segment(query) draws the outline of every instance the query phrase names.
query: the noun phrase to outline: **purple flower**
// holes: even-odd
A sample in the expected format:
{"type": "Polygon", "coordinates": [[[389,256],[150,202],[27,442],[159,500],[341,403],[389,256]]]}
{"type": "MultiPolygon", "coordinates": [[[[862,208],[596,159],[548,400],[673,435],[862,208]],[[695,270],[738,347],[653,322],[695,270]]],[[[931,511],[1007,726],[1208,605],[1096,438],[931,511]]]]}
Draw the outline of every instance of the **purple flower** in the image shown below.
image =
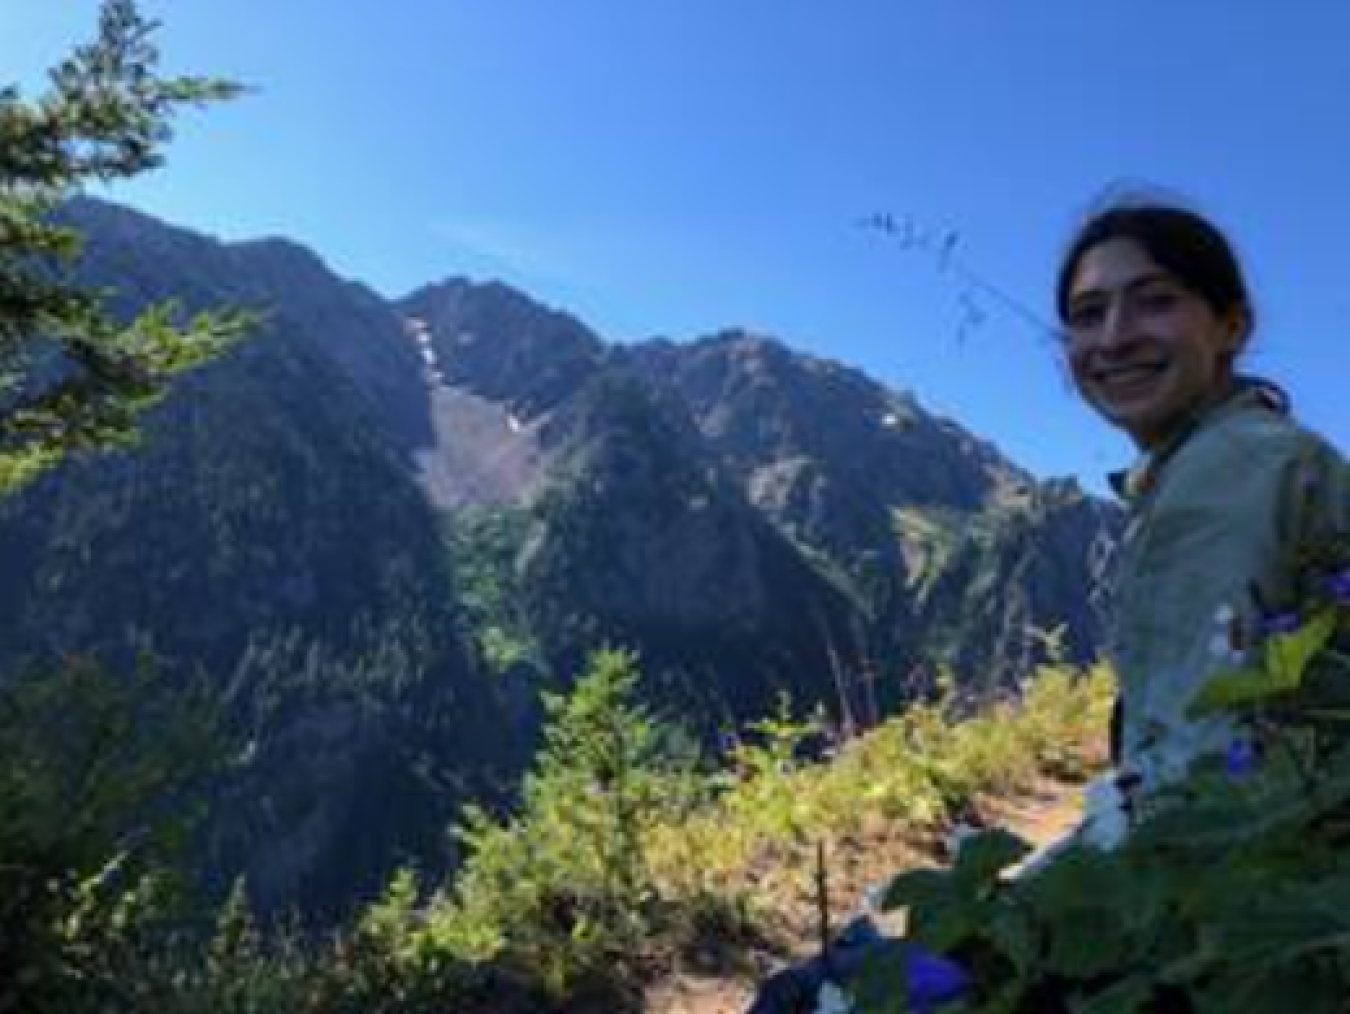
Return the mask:
{"type": "Polygon", "coordinates": [[[1346,568],[1328,577],[1325,584],[1327,590],[1335,601],[1344,605],[1350,605],[1350,565],[1346,568]]]}
{"type": "Polygon", "coordinates": [[[1236,738],[1230,744],[1225,755],[1225,768],[1228,775],[1235,779],[1243,779],[1248,777],[1256,771],[1259,764],[1259,757],[1257,749],[1253,741],[1247,738],[1236,738]]]}
{"type": "Polygon", "coordinates": [[[1298,630],[1303,620],[1297,613],[1292,612],[1269,614],[1262,619],[1262,632],[1266,637],[1292,634],[1298,630]]]}
{"type": "Polygon", "coordinates": [[[969,990],[969,975],[961,965],[954,961],[916,949],[906,955],[905,972],[908,1009],[919,1014],[927,1014],[937,1006],[960,998],[969,990]]]}

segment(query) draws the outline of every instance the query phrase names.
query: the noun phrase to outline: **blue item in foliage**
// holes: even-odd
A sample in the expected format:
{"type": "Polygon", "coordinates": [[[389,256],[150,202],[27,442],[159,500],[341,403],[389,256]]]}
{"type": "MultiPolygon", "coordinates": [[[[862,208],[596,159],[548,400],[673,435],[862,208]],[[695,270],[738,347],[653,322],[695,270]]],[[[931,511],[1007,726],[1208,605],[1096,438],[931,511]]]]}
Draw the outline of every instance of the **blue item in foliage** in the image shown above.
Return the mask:
{"type": "Polygon", "coordinates": [[[909,1009],[920,1014],[928,1014],[939,1005],[960,998],[969,990],[969,978],[964,968],[955,962],[923,950],[914,944],[884,936],[868,916],[859,916],[846,926],[823,955],[780,971],[765,981],[747,1014],[808,1014],[816,1008],[821,988],[828,982],[845,988],[858,973],[866,959],[882,951],[893,951],[895,960],[903,962],[905,987],[909,1009]]]}
{"type": "Polygon", "coordinates": [[[905,955],[905,969],[906,989],[909,1009],[917,1014],[927,1014],[939,1005],[961,998],[970,989],[969,975],[961,965],[949,959],[915,948],[905,955]]]}

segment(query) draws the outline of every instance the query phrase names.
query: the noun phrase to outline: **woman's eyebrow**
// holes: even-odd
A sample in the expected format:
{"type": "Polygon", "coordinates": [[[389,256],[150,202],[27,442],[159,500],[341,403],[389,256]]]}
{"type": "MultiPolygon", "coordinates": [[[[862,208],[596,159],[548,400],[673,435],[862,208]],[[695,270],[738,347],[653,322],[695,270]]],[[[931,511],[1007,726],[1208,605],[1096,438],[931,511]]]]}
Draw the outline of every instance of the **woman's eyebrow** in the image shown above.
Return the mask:
{"type": "Polygon", "coordinates": [[[1071,304],[1087,298],[1108,297],[1119,292],[1129,293],[1154,283],[1161,282],[1172,283],[1176,281],[1173,276],[1161,270],[1153,270],[1141,274],[1132,278],[1123,285],[1115,288],[1100,286],[1089,288],[1074,292],[1070,297],[1071,304]]]}

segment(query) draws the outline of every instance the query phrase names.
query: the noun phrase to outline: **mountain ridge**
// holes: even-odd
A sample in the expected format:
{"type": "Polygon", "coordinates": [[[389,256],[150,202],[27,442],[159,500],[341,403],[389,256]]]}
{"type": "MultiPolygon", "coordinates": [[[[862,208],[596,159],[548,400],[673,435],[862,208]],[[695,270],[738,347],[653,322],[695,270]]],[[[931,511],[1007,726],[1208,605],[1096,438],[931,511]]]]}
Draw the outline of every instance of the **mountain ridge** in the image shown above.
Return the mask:
{"type": "Polygon", "coordinates": [[[447,279],[393,301],[332,273],[313,251],[280,238],[224,244],[113,205],[82,200],[66,212],[89,239],[80,277],[116,292],[120,310],[172,296],[189,309],[239,302],[262,311],[258,337],[190,378],[148,421],[140,450],[72,463],[1,509],[0,661],[86,650],[125,659],[146,630],[164,656],[203,665],[226,694],[236,728],[258,742],[255,766],[220,791],[243,810],[218,820],[208,862],[221,878],[247,872],[264,907],[334,912],[369,892],[401,856],[435,869],[455,861],[443,831],[464,801],[506,805],[537,728],[539,692],[566,687],[588,650],[608,642],[640,651],[649,700],[701,741],[769,712],[783,691],[802,709],[822,705],[844,729],[868,726],[955,666],[972,696],[1006,689],[1040,649],[1029,628],[1063,625],[1070,656],[1090,656],[1101,633],[1087,606],[1089,549],[1112,535],[1113,510],[1067,483],[1038,483],[986,441],[850,368],[740,328],[685,342],[608,343],[579,320],[502,283],[447,279]],[[352,832],[370,838],[361,850],[343,844],[352,832]]]}

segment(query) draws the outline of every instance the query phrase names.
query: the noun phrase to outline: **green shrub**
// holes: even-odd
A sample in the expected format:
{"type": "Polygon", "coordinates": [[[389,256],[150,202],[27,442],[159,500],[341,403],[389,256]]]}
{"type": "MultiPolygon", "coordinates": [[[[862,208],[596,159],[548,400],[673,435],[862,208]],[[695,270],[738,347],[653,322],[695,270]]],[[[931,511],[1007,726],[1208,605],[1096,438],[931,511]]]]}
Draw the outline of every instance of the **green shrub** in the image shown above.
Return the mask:
{"type": "Polygon", "coordinates": [[[134,1010],[154,991],[149,961],[155,941],[184,913],[183,878],[174,872],[194,823],[202,778],[220,756],[213,712],[196,691],[165,685],[148,664],[122,679],[88,659],[72,658],[54,670],[35,669],[16,676],[0,690],[0,961],[8,975],[0,981],[0,1011],[134,1010]]]}
{"type": "Polygon", "coordinates": [[[618,650],[595,652],[571,694],[545,698],[550,718],[539,757],[525,782],[518,815],[501,823],[480,809],[468,809],[460,834],[469,856],[452,891],[430,907],[427,932],[460,959],[493,961],[534,977],[551,993],[559,996],[593,973],[621,971],[626,961],[636,958],[651,929],[656,897],[642,844],[644,835],[672,805],[673,770],[659,757],[652,719],[635,701],[637,670],[634,657],[618,650]]]}
{"type": "MultiPolygon", "coordinates": [[[[1335,1014],[1345,1010],[1350,990],[1350,710],[1344,681],[1350,672],[1350,581],[1342,574],[1333,601],[1318,600],[1280,618],[1297,623],[1273,629],[1238,668],[1216,673],[1190,707],[1195,715],[1222,713],[1234,726],[1227,752],[1198,759],[1185,778],[1136,801],[1126,839],[1111,852],[1076,843],[1031,876],[1008,880],[1001,873],[1029,849],[1003,832],[968,841],[951,871],[911,871],[898,877],[886,895],[887,906],[907,908],[911,940],[962,965],[969,983],[959,1009],[974,1014],[1200,1014],[1207,1012],[1335,1014]]],[[[858,998],[860,1014],[885,1014],[907,1010],[902,963],[877,961],[866,976],[858,998]]],[[[1073,721],[1064,688],[1050,683],[1036,719],[1073,721]]],[[[1033,724],[1029,730],[1048,746],[1055,741],[1046,728],[1033,724]]]]}

